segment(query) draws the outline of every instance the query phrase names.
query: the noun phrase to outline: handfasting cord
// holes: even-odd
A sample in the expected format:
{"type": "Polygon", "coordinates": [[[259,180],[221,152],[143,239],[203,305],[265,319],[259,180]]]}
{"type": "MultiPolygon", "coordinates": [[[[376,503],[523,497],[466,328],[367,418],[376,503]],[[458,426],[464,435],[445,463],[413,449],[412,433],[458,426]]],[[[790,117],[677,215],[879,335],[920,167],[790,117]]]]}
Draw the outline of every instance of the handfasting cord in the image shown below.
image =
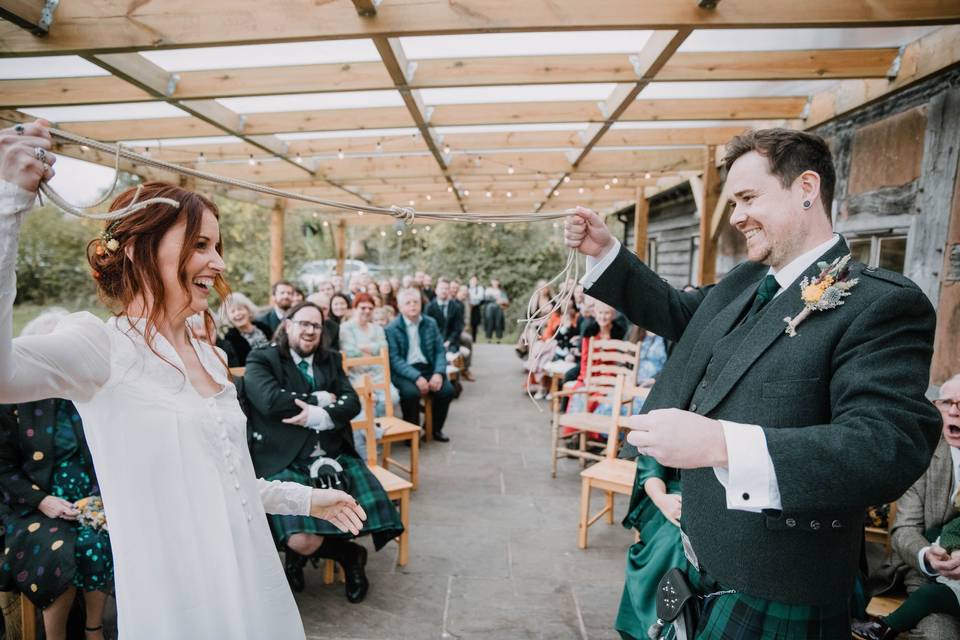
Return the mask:
{"type": "MultiPolygon", "coordinates": [[[[125,148],[119,143],[113,145],[55,128],[51,126],[48,130],[52,137],[113,155],[115,174],[113,185],[99,201],[85,206],[77,206],[70,203],[58,193],[45,181],[40,184],[40,192],[53,204],[65,213],[89,219],[104,220],[118,220],[152,205],[161,203],[179,207],[179,202],[166,198],[155,198],[139,201],[139,188],[128,206],[104,213],[95,213],[85,210],[104,204],[117,185],[121,158],[146,166],[220,185],[244,189],[271,196],[306,202],[332,208],[355,212],[361,215],[366,213],[389,216],[412,225],[417,217],[430,220],[475,223],[490,222],[517,223],[557,220],[570,216],[570,212],[518,212],[502,214],[485,214],[458,212],[418,211],[412,207],[391,206],[386,207],[329,200],[279,189],[248,181],[218,175],[148,157],[125,148]]],[[[522,325],[521,342],[529,346],[536,340],[554,312],[566,313],[572,301],[574,287],[565,286],[568,280],[578,281],[580,274],[580,263],[576,251],[570,248],[564,268],[550,281],[533,292],[527,308],[527,317],[517,321],[522,325]],[[542,305],[538,303],[539,293],[554,283],[559,283],[558,292],[542,305]]],[[[554,336],[542,338],[551,340],[554,336]]]]}

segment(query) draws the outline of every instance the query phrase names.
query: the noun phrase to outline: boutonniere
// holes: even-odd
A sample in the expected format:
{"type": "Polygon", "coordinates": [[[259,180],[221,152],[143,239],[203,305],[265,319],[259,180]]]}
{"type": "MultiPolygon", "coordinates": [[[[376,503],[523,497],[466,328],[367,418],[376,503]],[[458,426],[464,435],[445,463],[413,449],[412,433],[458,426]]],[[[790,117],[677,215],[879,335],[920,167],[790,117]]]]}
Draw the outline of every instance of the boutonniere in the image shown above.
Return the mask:
{"type": "Polygon", "coordinates": [[[832,309],[844,304],[843,298],[850,296],[850,291],[858,282],[857,278],[850,279],[848,264],[852,256],[848,254],[835,260],[831,263],[821,262],[817,265],[821,270],[820,274],[812,280],[806,277],[800,282],[801,298],[804,303],[804,309],[793,318],[785,317],[787,335],[794,338],[797,334],[796,328],[802,322],[814,311],[824,311],[832,309]]]}

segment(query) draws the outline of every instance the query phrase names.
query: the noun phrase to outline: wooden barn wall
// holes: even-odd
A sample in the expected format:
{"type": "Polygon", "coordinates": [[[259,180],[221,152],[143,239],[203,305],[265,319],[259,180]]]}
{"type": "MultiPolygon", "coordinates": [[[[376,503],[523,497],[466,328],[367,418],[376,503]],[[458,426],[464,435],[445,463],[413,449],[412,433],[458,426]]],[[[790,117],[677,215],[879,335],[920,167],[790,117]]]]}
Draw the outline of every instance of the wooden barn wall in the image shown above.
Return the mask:
{"type": "Polygon", "coordinates": [[[938,385],[951,375],[960,372],[960,201],[960,185],[958,181],[958,154],[960,150],[960,69],[954,68],[881,101],[818,128],[814,131],[827,139],[833,151],[838,175],[833,213],[836,230],[849,239],[902,232],[907,236],[904,272],[924,290],[938,312],[937,336],[931,382],[938,385]]]}
{"type": "MultiPolygon", "coordinates": [[[[692,256],[693,241],[699,234],[699,223],[696,217],[696,206],[689,183],[685,182],[650,198],[648,238],[656,242],[656,255],[649,261],[656,266],[657,273],[675,287],[681,287],[691,283],[696,278],[696,268],[692,256]]],[[[621,212],[620,218],[623,222],[622,241],[625,246],[632,249],[634,243],[633,236],[633,224],[634,206],[621,212]]]]}

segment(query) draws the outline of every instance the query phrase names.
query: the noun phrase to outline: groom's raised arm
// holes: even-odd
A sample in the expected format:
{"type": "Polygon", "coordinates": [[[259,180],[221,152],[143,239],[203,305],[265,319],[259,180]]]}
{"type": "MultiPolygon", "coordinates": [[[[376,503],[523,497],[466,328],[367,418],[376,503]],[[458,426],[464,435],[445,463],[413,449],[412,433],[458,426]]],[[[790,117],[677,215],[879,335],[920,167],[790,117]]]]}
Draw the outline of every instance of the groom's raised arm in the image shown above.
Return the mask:
{"type": "Polygon", "coordinates": [[[565,239],[567,246],[576,249],[587,256],[587,273],[581,281],[587,294],[604,302],[623,312],[631,322],[671,341],[679,340],[690,320],[712,286],[682,292],[674,288],[619,243],[611,234],[599,215],[588,209],[578,207],[575,215],[568,217],[565,223],[565,239]]]}

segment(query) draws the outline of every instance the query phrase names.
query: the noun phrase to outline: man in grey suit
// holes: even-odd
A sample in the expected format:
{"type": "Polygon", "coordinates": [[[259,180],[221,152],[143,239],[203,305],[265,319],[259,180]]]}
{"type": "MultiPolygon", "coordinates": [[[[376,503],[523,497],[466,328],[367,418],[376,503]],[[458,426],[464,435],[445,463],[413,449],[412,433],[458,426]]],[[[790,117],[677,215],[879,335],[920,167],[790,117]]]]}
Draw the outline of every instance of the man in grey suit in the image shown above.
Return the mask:
{"type": "Polygon", "coordinates": [[[925,398],[935,325],[935,310],[919,288],[901,275],[850,261],[846,242],[832,231],[830,214],[836,177],[829,148],[821,138],[802,132],[774,129],[746,133],[728,143],[726,192],[735,206],[730,221],[746,239],[748,261],[729,271],[720,284],[684,292],[674,289],[619,244],[596,213],[580,207],[565,222],[565,242],[588,256],[585,292],[621,310],[632,322],[677,343],[643,407],[644,415],[630,417],[629,442],[665,466],[682,469],[683,496],[682,531],[690,566],[688,581],[705,599],[697,638],[849,638],[849,602],[858,565],[865,506],[896,500],[927,468],[938,437],[939,416],[925,398]],[[823,304],[828,310],[803,312],[807,304],[823,304]]]}
{"type": "MultiPolygon", "coordinates": [[[[945,523],[960,515],[955,503],[960,483],[960,388],[960,375],[956,375],[941,386],[939,399],[936,403],[943,418],[942,436],[926,473],[898,500],[895,521],[891,528],[892,546],[899,557],[909,568],[905,580],[908,592],[912,593],[938,576],[960,580],[960,559],[954,559],[930,542],[945,523]]],[[[944,614],[934,614],[924,619],[914,631],[913,636],[927,640],[944,640],[960,638],[960,619],[944,614]]]]}

